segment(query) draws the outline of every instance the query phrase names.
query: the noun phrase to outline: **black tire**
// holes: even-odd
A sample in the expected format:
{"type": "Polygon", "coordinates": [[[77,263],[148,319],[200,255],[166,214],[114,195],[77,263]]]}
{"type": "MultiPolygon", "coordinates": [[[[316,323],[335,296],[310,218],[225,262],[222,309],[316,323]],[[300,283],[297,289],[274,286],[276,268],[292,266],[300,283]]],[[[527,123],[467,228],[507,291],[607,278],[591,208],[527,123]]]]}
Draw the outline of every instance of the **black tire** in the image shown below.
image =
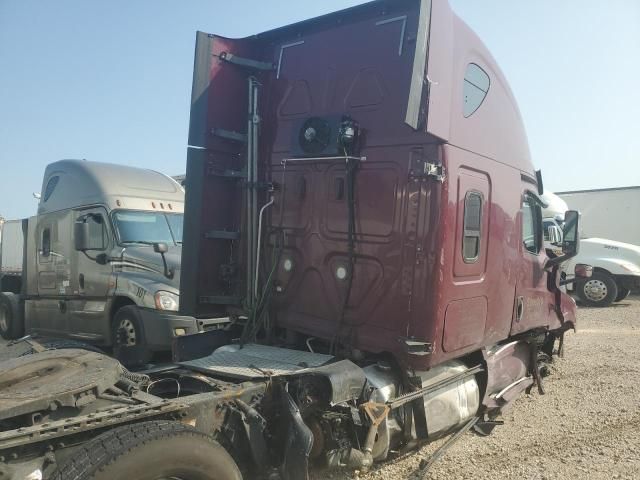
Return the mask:
{"type": "Polygon", "coordinates": [[[615,299],[614,302],[619,302],[624,300],[630,295],[631,291],[630,289],[620,285],[618,285],[618,294],[615,299]]]}
{"type": "Polygon", "coordinates": [[[131,367],[138,367],[143,365],[150,361],[152,357],[152,353],[147,346],[142,325],[142,320],[140,312],[137,306],[133,305],[128,305],[118,309],[112,322],[112,341],[114,357],[126,366],[131,367]]]}
{"type": "Polygon", "coordinates": [[[20,306],[19,296],[13,293],[5,292],[0,294],[0,336],[7,340],[14,340],[24,336],[24,314],[21,304],[20,306]]]}
{"type": "Polygon", "coordinates": [[[142,321],[140,313],[137,306],[132,305],[128,305],[117,310],[112,323],[112,341],[114,348],[119,347],[132,347],[144,343],[142,328],[142,321]]]}
{"type": "Polygon", "coordinates": [[[181,423],[169,421],[152,421],[120,427],[106,432],[80,446],[57,470],[52,476],[51,480],[153,480],[175,478],[182,480],[242,480],[242,476],[237,466],[229,454],[211,437],[181,423]]]}
{"type": "Polygon", "coordinates": [[[618,287],[615,281],[611,275],[605,272],[599,271],[594,271],[592,277],[580,281],[577,285],[577,293],[579,297],[585,305],[593,307],[607,307],[618,297],[618,287]]]}

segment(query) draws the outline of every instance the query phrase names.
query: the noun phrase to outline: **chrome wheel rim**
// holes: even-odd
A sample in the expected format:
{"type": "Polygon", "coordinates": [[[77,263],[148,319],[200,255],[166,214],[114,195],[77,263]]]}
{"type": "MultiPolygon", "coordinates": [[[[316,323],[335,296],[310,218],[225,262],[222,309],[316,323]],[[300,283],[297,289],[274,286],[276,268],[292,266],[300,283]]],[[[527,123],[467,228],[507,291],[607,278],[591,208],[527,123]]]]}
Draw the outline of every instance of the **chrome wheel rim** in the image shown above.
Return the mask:
{"type": "Polygon", "coordinates": [[[137,340],[137,336],[135,327],[133,323],[130,319],[126,319],[121,320],[119,325],[118,332],[119,339],[121,343],[128,346],[132,346],[136,345],[137,340]]]}
{"type": "Polygon", "coordinates": [[[591,301],[597,302],[601,301],[606,297],[608,293],[608,289],[605,283],[600,280],[594,279],[585,283],[584,288],[584,293],[587,298],[591,301]]]}
{"type": "Polygon", "coordinates": [[[6,306],[0,306],[0,329],[4,332],[8,331],[8,312],[6,306]]]}

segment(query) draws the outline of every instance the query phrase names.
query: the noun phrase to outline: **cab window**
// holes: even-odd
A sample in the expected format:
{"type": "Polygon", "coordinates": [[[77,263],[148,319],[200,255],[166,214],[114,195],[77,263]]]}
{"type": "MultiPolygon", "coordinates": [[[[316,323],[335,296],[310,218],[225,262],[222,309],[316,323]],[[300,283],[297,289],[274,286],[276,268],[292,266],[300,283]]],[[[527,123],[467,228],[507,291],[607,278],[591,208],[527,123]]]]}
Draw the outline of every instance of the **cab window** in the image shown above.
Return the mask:
{"type": "Polygon", "coordinates": [[[108,244],[108,237],[104,217],[99,214],[92,215],[87,218],[86,222],[89,226],[88,246],[87,250],[103,250],[107,248],[108,244]]]}
{"type": "Polygon", "coordinates": [[[481,67],[471,62],[467,67],[465,74],[463,86],[463,114],[466,119],[475,113],[484,101],[489,91],[490,85],[490,77],[481,67]]]}
{"type": "Polygon", "coordinates": [[[41,256],[45,257],[49,257],[51,253],[51,230],[47,227],[42,231],[41,246],[41,256]]]}
{"type": "Polygon", "coordinates": [[[483,199],[480,192],[468,192],[465,198],[464,217],[464,221],[463,246],[462,250],[465,263],[474,263],[478,260],[480,252],[483,199]]]}
{"type": "Polygon", "coordinates": [[[522,206],[522,241],[525,249],[531,253],[538,254],[541,248],[542,232],[541,212],[540,208],[533,198],[527,195],[524,198],[522,206]]]}

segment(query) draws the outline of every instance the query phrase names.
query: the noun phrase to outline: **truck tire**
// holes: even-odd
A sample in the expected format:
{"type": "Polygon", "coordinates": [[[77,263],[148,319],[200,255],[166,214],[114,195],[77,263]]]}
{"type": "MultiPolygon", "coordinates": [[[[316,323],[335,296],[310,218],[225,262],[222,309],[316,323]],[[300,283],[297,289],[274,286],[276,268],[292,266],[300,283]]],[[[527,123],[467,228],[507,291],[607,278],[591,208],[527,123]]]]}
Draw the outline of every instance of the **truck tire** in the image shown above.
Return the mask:
{"type": "Polygon", "coordinates": [[[242,476],[237,466],[229,454],[211,437],[200,432],[189,426],[173,421],[151,421],[120,427],[106,432],[83,444],[64,461],[53,475],[50,480],[154,480],[167,479],[194,480],[242,480],[242,476]]]}
{"type": "Polygon", "coordinates": [[[618,294],[615,299],[614,302],[619,302],[626,299],[630,294],[631,290],[630,289],[620,285],[618,285],[618,294]]]}
{"type": "Polygon", "coordinates": [[[5,292],[0,294],[0,336],[7,340],[12,340],[20,338],[24,335],[24,314],[19,301],[19,296],[13,293],[5,292]]]}
{"type": "Polygon", "coordinates": [[[615,281],[610,274],[600,271],[594,271],[591,277],[579,282],[577,286],[577,293],[579,297],[585,305],[593,307],[607,307],[618,297],[618,287],[615,281]]]}
{"type": "Polygon", "coordinates": [[[142,327],[142,321],[137,307],[133,305],[128,305],[117,310],[112,323],[112,340],[114,348],[119,347],[132,347],[144,343],[142,327]]]}
{"type": "Polygon", "coordinates": [[[112,337],[113,353],[115,358],[128,367],[139,367],[150,361],[152,357],[152,353],[147,346],[142,325],[143,323],[138,307],[134,305],[129,305],[119,308],[114,316],[112,324],[112,337]]]}

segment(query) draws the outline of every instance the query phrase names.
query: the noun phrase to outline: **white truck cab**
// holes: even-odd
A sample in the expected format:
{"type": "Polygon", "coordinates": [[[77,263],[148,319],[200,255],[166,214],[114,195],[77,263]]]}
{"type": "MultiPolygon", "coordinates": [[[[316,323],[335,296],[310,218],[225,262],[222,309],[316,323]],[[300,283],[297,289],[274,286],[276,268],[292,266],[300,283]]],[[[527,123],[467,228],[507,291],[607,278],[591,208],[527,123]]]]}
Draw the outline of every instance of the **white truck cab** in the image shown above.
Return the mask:
{"type": "MultiPolygon", "coordinates": [[[[577,295],[583,303],[589,306],[605,307],[614,302],[622,301],[630,294],[631,290],[640,287],[640,246],[630,244],[602,238],[583,238],[580,242],[580,250],[578,255],[563,264],[562,268],[567,280],[572,280],[574,276],[574,269],[577,264],[585,264],[593,266],[593,273],[590,278],[567,284],[567,289],[577,295]]],[[[554,250],[559,249],[558,235],[562,233],[561,226],[564,220],[564,214],[569,208],[565,201],[553,193],[545,193],[544,198],[548,205],[543,211],[543,217],[545,241],[547,248],[554,250]]]]}

